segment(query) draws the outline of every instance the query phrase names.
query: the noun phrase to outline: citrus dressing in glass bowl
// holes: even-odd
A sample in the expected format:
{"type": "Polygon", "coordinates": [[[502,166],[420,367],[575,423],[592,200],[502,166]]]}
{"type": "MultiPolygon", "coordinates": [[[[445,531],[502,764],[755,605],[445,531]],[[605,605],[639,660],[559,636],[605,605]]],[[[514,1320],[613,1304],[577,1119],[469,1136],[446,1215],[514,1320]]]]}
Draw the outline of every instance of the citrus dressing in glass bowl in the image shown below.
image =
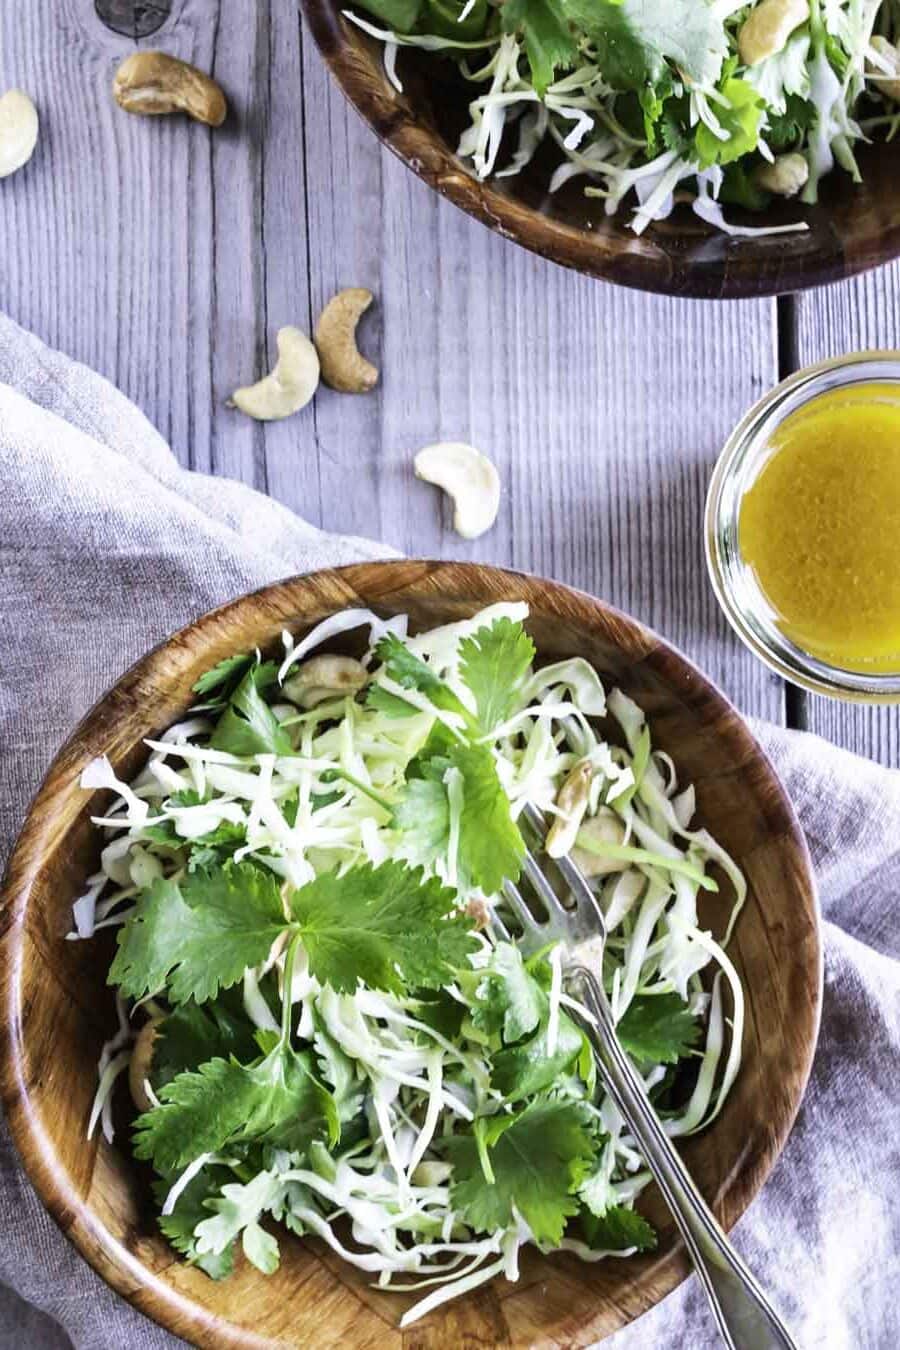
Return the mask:
{"type": "Polygon", "coordinates": [[[753,651],[786,678],[818,692],[867,701],[900,701],[900,353],[870,352],[811,367],[781,384],[747,415],[728,442],[714,472],[707,504],[707,556],[714,587],[728,619],[753,651]]]}

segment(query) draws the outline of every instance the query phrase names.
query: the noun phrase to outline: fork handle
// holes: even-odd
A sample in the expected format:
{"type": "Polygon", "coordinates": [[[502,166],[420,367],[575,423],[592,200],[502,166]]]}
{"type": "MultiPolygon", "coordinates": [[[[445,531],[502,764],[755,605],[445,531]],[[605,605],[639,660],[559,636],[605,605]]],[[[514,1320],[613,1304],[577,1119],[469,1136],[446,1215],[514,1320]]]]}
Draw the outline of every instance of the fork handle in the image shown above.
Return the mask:
{"type": "Polygon", "coordinates": [[[566,970],[566,979],[596,1022],[578,1019],[591,1043],[605,1085],[631,1131],[648,1166],[658,1184],[687,1247],[706,1292],[724,1342],[732,1350],[798,1350],[795,1343],[752,1274],[726,1236],[690,1176],[658,1118],[641,1079],[618,1042],[606,997],[591,971],[577,965],[566,970]]]}

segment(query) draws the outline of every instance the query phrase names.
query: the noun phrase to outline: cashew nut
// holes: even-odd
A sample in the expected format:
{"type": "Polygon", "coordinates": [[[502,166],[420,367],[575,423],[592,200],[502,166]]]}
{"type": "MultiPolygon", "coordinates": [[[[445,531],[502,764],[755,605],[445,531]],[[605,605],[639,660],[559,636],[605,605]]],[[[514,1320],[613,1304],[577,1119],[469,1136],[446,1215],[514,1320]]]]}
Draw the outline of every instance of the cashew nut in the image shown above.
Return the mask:
{"type": "Polygon", "coordinates": [[[227,115],[227,104],[223,91],[212,78],[197,68],[164,52],[156,50],[142,50],[129,55],[117,68],[112,87],[114,97],[119,106],[131,113],[146,115],[164,115],[180,111],[200,122],[213,127],[221,125],[227,115]]]}
{"type": "Polygon", "coordinates": [[[330,300],[322,312],[316,325],[314,339],[321,363],[322,379],[334,390],[351,393],[362,393],[371,390],[378,381],[379,370],[361,355],[356,344],[356,329],[359,319],[372,303],[372,292],[362,288],[349,288],[341,291],[330,300]]]}
{"type": "Polygon", "coordinates": [[[761,0],[742,25],[738,37],[738,49],[740,60],[747,66],[754,66],[766,58],[782,50],[793,31],[810,18],[809,0],[761,0]]]}
{"type": "Polygon", "coordinates": [[[352,694],[365,686],[369,678],[366,668],[357,660],[346,656],[325,654],[313,657],[304,663],[291,678],[286,681],[283,690],[287,697],[303,709],[311,709],[321,702],[338,694],[352,694]]]}
{"type": "Polygon", "coordinates": [[[500,482],[496,468],[490,460],[471,446],[461,443],[440,443],[423,448],[415,457],[415,474],[421,479],[443,489],[453,499],[455,507],[453,527],[464,538],[475,539],[487,531],[495,522],[499,508],[500,482]]]}
{"type": "Polygon", "coordinates": [[[562,814],[555,816],[547,836],[545,851],[550,858],[558,858],[568,854],[573,846],[587,808],[591,784],[594,774],[594,767],[588,758],[578,762],[568,774],[557,794],[556,805],[562,814]]]}
{"type": "Polygon", "coordinates": [[[307,336],[294,326],[280,328],[276,336],[278,359],[271,373],[253,385],[237,389],[228,403],[254,418],[265,421],[282,419],[302,409],[312,398],[318,385],[320,372],[319,359],[314,346],[307,336]]]}
{"type": "Polygon", "coordinates": [[[142,1112],[150,1110],[152,1105],[145,1088],[145,1081],[149,1076],[152,1060],[154,1043],[158,1034],[158,1026],[160,1018],[148,1020],[141,1029],[136,1039],[128,1069],[129,1090],[135,1106],[142,1112]]]}
{"type": "Polygon", "coordinates": [[[588,879],[623,871],[629,866],[627,862],[595,852],[588,847],[591,842],[601,848],[607,844],[620,845],[624,842],[625,826],[620,817],[608,807],[601,807],[598,813],[584,822],[578,832],[582,846],[573,848],[572,859],[588,879]]]}
{"type": "Polygon", "coordinates": [[[809,165],[804,155],[798,152],[791,152],[777,156],[772,163],[764,162],[758,167],[754,175],[755,180],[759,187],[779,196],[790,197],[799,193],[806,184],[809,177],[809,165]]]}
{"type": "Polygon", "coordinates": [[[37,111],[30,97],[21,90],[13,89],[0,96],[0,178],[6,177],[25,165],[30,158],[36,145],[39,127],[37,111]]]}
{"type": "Polygon", "coordinates": [[[452,1164],[441,1161],[426,1160],[419,1163],[414,1170],[412,1177],[413,1184],[420,1187],[429,1187],[442,1185],[448,1180],[452,1173],[452,1164]]]}
{"type": "Polygon", "coordinates": [[[870,81],[877,91],[893,101],[900,102],[900,50],[884,36],[876,35],[870,39],[870,45],[880,59],[878,66],[872,61],[867,59],[866,68],[870,81]]]}

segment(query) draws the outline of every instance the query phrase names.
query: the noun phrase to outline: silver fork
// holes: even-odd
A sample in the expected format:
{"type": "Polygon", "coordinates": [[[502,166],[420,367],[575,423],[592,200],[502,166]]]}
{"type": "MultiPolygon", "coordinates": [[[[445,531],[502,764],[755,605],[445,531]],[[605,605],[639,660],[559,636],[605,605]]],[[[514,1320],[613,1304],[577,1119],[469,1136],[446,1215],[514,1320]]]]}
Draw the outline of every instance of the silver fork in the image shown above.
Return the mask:
{"type": "MultiPolygon", "coordinates": [[[[627,1124],[672,1213],[708,1297],[722,1338],[730,1350],[796,1350],[796,1344],[746,1265],[734,1249],[691,1178],[657,1116],[642,1081],[618,1041],[610,1007],[601,983],[577,959],[576,946],[590,938],[607,938],[603,911],[581,871],[567,856],[552,860],[574,902],[572,909],[563,904],[534,855],[529,850],[524,859],[524,874],[545,915],[539,921],[517,886],[507,882],[504,888],[505,901],[514,919],[512,929],[495,913],[491,922],[496,937],[515,942],[526,956],[554,941],[562,943],[564,983],[593,1017],[592,1022],[575,1015],[591,1043],[603,1081],[627,1124]]],[[[523,816],[541,841],[547,829],[539,810],[528,805],[523,816]]]]}

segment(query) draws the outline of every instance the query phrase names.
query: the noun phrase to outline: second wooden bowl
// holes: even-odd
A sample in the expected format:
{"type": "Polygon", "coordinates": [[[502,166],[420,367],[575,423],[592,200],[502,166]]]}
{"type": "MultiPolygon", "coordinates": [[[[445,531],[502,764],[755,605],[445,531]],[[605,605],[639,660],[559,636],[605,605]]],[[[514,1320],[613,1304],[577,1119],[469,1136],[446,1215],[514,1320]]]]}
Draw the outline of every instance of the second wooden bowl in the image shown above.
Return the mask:
{"type": "MultiPolygon", "coordinates": [[[[858,147],[863,183],[857,186],[840,169],[825,179],[818,207],[773,203],[765,218],[776,224],[805,219],[808,231],[751,238],[732,238],[703,224],[687,207],[678,207],[668,220],[652,224],[640,238],[628,228],[628,203],[612,218],[604,213],[603,202],[583,196],[584,179],[574,179],[553,196],[547,190],[555,155],[542,152],[516,177],[479,182],[455,152],[473,90],[456,73],[452,63],[433,54],[402,48],[398,66],[405,92],[398,93],[383,74],[383,47],[341,16],[346,0],[299,0],[305,19],[338,85],[377,136],[431,187],[498,233],[553,261],[599,278],[650,291],[707,298],[766,296],[834,282],[900,256],[900,146],[881,143],[858,147]]],[[[739,223],[760,226],[761,218],[749,214],[739,223]]]]}
{"type": "MultiPolygon", "coordinates": [[[[684,658],[644,628],[593,598],[554,583],[476,565],[400,561],[358,565],[281,582],[207,615],[143,658],[94,708],[57,756],[32,806],[9,866],[0,911],[0,1085],[4,1110],[29,1175],[55,1221],[108,1282],[149,1316],[197,1345],[212,1347],[348,1347],[585,1346],[641,1314],[672,1290],[687,1272],[686,1262],[661,1200],[651,1191],[644,1209],[660,1230],[659,1250],[650,1256],[586,1266],[567,1256],[526,1255],[519,1283],[494,1282],[401,1333],[396,1327],[409,1296],[379,1292],[320,1243],[283,1236],[281,1270],[266,1279],[244,1261],[230,1280],[217,1285],[179,1259],[158,1233],[146,1178],[130,1156],[126,1112],[115,1145],[85,1140],[99,1049],[115,1020],[107,980],[112,942],[67,942],[72,903],[98,860],[98,837],[88,818],[101,803],[78,789],[80,770],[94,757],[107,754],[120,775],[132,776],[147,756],[142,742],[176,720],[192,702],[191,687],[200,674],[228,654],[257,647],[274,649],[283,628],[301,632],[335,610],[363,605],[385,614],[408,612],[414,630],[462,617],[499,600],[526,600],[531,608],[530,629],[542,657],[584,656],[646,709],[657,744],[674,757],[684,781],[696,784],[698,816],[743,868],[751,890],[729,947],[748,1000],[743,1066],[725,1108],[712,1127],[683,1146],[688,1166],[724,1224],[730,1227],[754,1197],[784,1145],[809,1074],[819,1016],[821,975],[816,903],[806,847],[788,801],[765,756],[731,706],[684,658]]],[[[712,905],[703,922],[721,932],[723,916],[712,905]]]]}

